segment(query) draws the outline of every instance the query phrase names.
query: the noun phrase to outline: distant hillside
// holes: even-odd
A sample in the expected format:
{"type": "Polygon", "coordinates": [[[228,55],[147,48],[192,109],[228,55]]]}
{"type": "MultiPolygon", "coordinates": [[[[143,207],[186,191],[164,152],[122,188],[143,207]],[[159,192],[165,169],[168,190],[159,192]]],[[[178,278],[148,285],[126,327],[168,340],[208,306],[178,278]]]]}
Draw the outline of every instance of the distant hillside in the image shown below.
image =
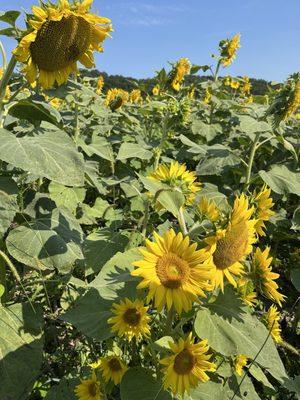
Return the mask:
{"type": "MultiPolygon", "coordinates": [[[[116,87],[129,91],[133,89],[138,85],[144,85],[145,89],[150,91],[154,87],[155,83],[154,79],[137,79],[130,77],[125,77],[121,75],[109,75],[105,72],[101,72],[95,69],[93,70],[86,70],[82,70],[83,75],[89,77],[96,78],[100,75],[103,75],[105,82],[104,91],[107,91],[108,89],[116,87]]],[[[263,95],[267,93],[268,87],[269,82],[261,79],[250,78],[252,86],[252,91],[251,91],[253,95],[263,95]]],[[[189,84],[202,82],[211,78],[204,76],[199,76],[191,75],[186,78],[186,82],[189,84]]]]}

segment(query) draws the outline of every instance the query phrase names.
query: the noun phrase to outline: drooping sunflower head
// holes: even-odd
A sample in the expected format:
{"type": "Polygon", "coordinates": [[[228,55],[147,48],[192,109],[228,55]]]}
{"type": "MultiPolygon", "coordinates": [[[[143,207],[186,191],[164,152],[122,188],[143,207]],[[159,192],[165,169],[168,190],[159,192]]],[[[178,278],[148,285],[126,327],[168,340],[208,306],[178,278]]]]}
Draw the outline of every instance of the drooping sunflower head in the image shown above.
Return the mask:
{"type": "Polygon", "coordinates": [[[191,68],[191,64],[188,58],[180,58],[182,59],[178,60],[170,74],[171,76],[171,86],[174,90],[178,92],[180,89],[186,75],[190,73],[191,68]]]}
{"type": "Polygon", "coordinates": [[[220,213],[218,208],[216,204],[213,200],[208,199],[207,197],[203,196],[200,200],[198,205],[198,209],[203,216],[209,219],[214,222],[217,221],[220,217],[220,213]]]}
{"type": "Polygon", "coordinates": [[[221,55],[220,61],[224,68],[230,65],[236,57],[236,53],[238,48],[240,48],[240,34],[238,33],[231,38],[229,39],[223,40],[219,43],[220,57],[221,55]]]}
{"type": "Polygon", "coordinates": [[[96,374],[93,372],[92,376],[89,379],[81,380],[81,384],[77,385],[74,391],[79,400],[99,400],[103,399],[101,390],[100,383],[97,379],[96,374]]]}
{"type": "Polygon", "coordinates": [[[260,293],[264,295],[268,298],[276,302],[280,305],[282,301],[284,301],[285,296],[278,292],[278,286],[275,281],[281,276],[277,273],[272,272],[272,267],[270,266],[272,261],[272,257],[269,257],[270,247],[265,247],[267,248],[263,251],[259,248],[256,249],[253,259],[252,264],[252,274],[255,285],[260,293]]]}
{"type": "Polygon", "coordinates": [[[240,354],[241,355],[237,355],[234,361],[234,365],[236,373],[240,376],[242,376],[243,372],[243,368],[247,365],[248,359],[246,355],[240,354]]]}
{"type": "Polygon", "coordinates": [[[282,340],[281,333],[281,329],[279,321],[280,321],[280,315],[275,305],[272,305],[269,309],[267,313],[264,315],[263,320],[265,323],[272,337],[276,343],[280,343],[282,340]]]}
{"type": "Polygon", "coordinates": [[[259,192],[255,192],[253,196],[253,200],[255,207],[255,217],[257,221],[255,227],[257,233],[261,236],[265,236],[264,230],[265,226],[264,222],[269,220],[272,215],[276,214],[271,209],[274,205],[272,198],[270,197],[271,189],[264,185],[259,192]]]}
{"type": "Polygon", "coordinates": [[[183,396],[185,392],[190,393],[190,388],[194,388],[201,382],[205,382],[210,379],[206,372],[209,371],[214,372],[216,368],[215,364],[209,361],[212,356],[207,354],[209,347],[206,339],[195,344],[191,332],[185,341],[182,337],[178,343],[169,343],[172,355],[161,360],[160,362],[164,367],[164,388],[166,389],[170,388],[174,395],[179,394],[183,396]]]}
{"type": "Polygon", "coordinates": [[[101,94],[104,86],[104,77],[101,75],[100,75],[97,81],[96,86],[96,92],[98,95],[101,94]]]}
{"type": "Polygon", "coordinates": [[[250,96],[251,88],[252,86],[250,82],[250,78],[246,76],[242,78],[244,79],[243,80],[240,89],[242,94],[246,96],[250,96]]]}
{"type": "Polygon", "coordinates": [[[142,97],[141,90],[139,89],[135,89],[130,92],[130,99],[129,99],[131,103],[136,104],[140,103],[142,101],[142,97]]]}
{"type": "Polygon", "coordinates": [[[116,305],[114,302],[112,310],[113,316],[107,322],[112,325],[111,331],[117,333],[118,336],[122,337],[124,336],[130,342],[134,337],[138,340],[142,339],[142,337],[147,337],[150,333],[150,329],[149,325],[150,317],[147,313],[149,307],[144,305],[143,301],[137,299],[132,301],[127,298],[116,305]]]}
{"type": "Polygon", "coordinates": [[[154,299],[155,305],[160,312],[165,305],[169,310],[173,306],[179,314],[184,310],[186,312],[190,310],[194,301],[200,296],[205,297],[204,290],[211,290],[211,286],[209,283],[212,268],[210,263],[211,259],[207,250],[197,250],[197,243],[191,244],[188,235],[184,238],[181,233],[176,234],[172,228],[162,236],[154,232],[155,243],[146,239],[146,249],[141,249],[140,251],[144,258],[132,264],[137,267],[131,274],[142,278],[143,280],[139,283],[138,288],[149,288],[148,300],[154,299]]]}
{"type": "Polygon", "coordinates": [[[239,295],[239,296],[244,303],[251,307],[255,306],[257,302],[257,294],[254,289],[255,289],[254,284],[252,280],[245,276],[243,276],[237,280],[237,291],[239,295]]]}
{"type": "Polygon", "coordinates": [[[37,82],[45,89],[49,89],[54,86],[55,82],[60,85],[66,82],[70,74],[77,72],[77,62],[82,63],[85,67],[90,68],[94,66],[94,62],[93,51],[103,51],[102,45],[112,29],[108,18],[98,16],[89,12],[93,0],[84,0],[80,4],[79,2],[71,3],[67,0],[59,0],[57,5],[42,3],[40,7],[35,6],[32,8],[33,18],[28,21],[29,28],[24,37],[22,38],[14,52],[17,60],[25,64],[24,72],[27,79],[31,84],[37,82]]]}
{"type": "Polygon", "coordinates": [[[187,205],[191,205],[193,203],[196,193],[200,191],[201,184],[196,181],[197,177],[195,172],[188,171],[185,164],[180,165],[177,161],[173,161],[168,165],[164,164],[160,164],[154,172],[150,174],[149,178],[166,184],[173,188],[179,189],[185,196],[187,205]]]}
{"type": "Polygon", "coordinates": [[[254,228],[256,221],[250,219],[253,212],[253,208],[249,208],[249,202],[245,195],[242,194],[241,196],[236,198],[233,208],[230,220],[226,229],[218,230],[215,235],[206,239],[208,245],[208,249],[213,257],[213,262],[215,269],[213,277],[213,284],[215,288],[220,287],[223,292],[224,290],[224,278],[226,278],[235,288],[237,285],[235,277],[239,277],[244,274],[244,269],[241,263],[247,255],[251,254],[252,248],[252,244],[256,241],[255,230],[254,228]]]}
{"type": "Polygon", "coordinates": [[[122,107],[129,99],[129,93],[123,89],[113,88],[108,91],[106,96],[105,103],[108,107],[110,107],[112,111],[114,111],[122,107]]]}
{"type": "Polygon", "coordinates": [[[113,381],[114,384],[117,385],[120,383],[124,375],[128,368],[120,357],[116,355],[108,355],[110,356],[103,357],[101,358],[101,362],[99,363],[99,367],[101,370],[104,378],[106,382],[113,381]]]}
{"type": "Polygon", "coordinates": [[[209,87],[208,86],[205,90],[205,95],[203,100],[205,104],[210,104],[212,97],[212,89],[209,87]]]}

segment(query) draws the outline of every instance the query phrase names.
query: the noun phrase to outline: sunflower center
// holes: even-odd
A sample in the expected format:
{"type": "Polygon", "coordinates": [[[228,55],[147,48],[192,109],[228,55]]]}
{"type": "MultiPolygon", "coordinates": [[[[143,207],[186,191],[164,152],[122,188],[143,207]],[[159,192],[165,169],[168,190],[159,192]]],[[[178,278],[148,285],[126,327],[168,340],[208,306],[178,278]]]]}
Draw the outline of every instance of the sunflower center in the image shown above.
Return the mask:
{"type": "Polygon", "coordinates": [[[96,382],[92,382],[88,387],[88,391],[90,396],[93,397],[95,397],[97,395],[98,391],[98,386],[96,382]]]}
{"type": "Polygon", "coordinates": [[[113,371],[119,371],[123,368],[122,367],[119,360],[117,358],[113,358],[108,362],[109,368],[113,371]]]}
{"type": "Polygon", "coordinates": [[[193,368],[196,363],[196,357],[192,354],[190,353],[188,349],[184,349],[175,357],[174,364],[174,369],[177,374],[182,375],[189,374],[193,368]]]}
{"type": "Polygon", "coordinates": [[[214,263],[218,269],[225,269],[229,267],[240,260],[244,256],[247,249],[248,243],[248,231],[246,223],[243,221],[231,228],[227,231],[224,237],[217,241],[216,250],[213,255],[213,259],[214,263]]]}
{"type": "Polygon", "coordinates": [[[132,326],[134,326],[138,325],[141,319],[141,313],[135,308],[130,308],[126,310],[123,316],[124,321],[128,324],[132,326]]]}
{"type": "Polygon", "coordinates": [[[175,254],[171,253],[167,253],[161,257],[158,261],[156,265],[156,272],[158,277],[163,285],[168,288],[172,289],[176,289],[180,287],[184,283],[188,277],[189,273],[189,268],[188,263],[175,254]]]}
{"type": "Polygon", "coordinates": [[[35,41],[30,46],[30,51],[33,61],[39,68],[39,69],[52,72],[60,70],[79,60],[88,49],[91,41],[92,31],[91,26],[84,18],[72,15],[64,17],[59,21],[47,21],[42,25],[37,34],[35,41]]]}

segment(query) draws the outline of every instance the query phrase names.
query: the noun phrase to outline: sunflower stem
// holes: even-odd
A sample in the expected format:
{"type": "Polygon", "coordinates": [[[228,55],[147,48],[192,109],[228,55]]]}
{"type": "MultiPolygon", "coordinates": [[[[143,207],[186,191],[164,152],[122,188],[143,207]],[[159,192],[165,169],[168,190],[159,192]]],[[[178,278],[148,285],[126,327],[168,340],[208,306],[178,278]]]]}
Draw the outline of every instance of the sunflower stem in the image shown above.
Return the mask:
{"type": "Polygon", "coordinates": [[[287,342],[283,340],[278,344],[282,347],[289,351],[298,356],[300,356],[300,351],[298,350],[293,346],[287,342]]]}
{"type": "Polygon", "coordinates": [[[246,176],[245,189],[247,189],[251,180],[251,176],[254,159],[256,151],[259,146],[258,144],[259,140],[260,133],[258,132],[255,137],[254,141],[252,145],[249,158],[248,165],[246,173],[246,176]]]}
{"type": "Polygon", "coordinates": [[[137,338],[133,337],[131,343],[132,356],[130,365],[133,366],[139,365],[138,364],[138,359],[137,344],[136,339],[137,338]]]}
{"type": "Polygon", "coordinates": [[[163,123],[162,136],[156,155],[154,167],[155,171],[158,167],[159,163],[162,152],[163,147],[168,135],[168,114],[165,118],[163,123]]]}
{"type": "Polygon", "coordinates": [[[1,126],[2,126],[3,106],[3,101],[5,97],[6,91],[6,89],[8,85],[15,68],[17,61],[14,55],[13,54],[7,66],[7,67],[4,72],[3,76],[0,83],[0,114],[1,126]]]}
{"type": "Polygon", "coordinates": [[[186,236],[188,235],[188,231],[186,225],[185,219],[184,217],[183,208],[181,207],[180,206],[177,219],[180,226],[182,232],[184,236],[186,236]]]}
{"type": "Polygon", "coordinates": [[[165,336],[167,336],[171,335],[173,322],[175,314],[175,311],[173,305],[169,310],[167,314],[167,316],[165,328],[164,332],[165,336]]]}
{"type": "Polygon", "coordinates": [[[3,70],[6,70],[7,66],[7,58],[6,54],[2,41],[0,41],[0,49],[2,57],[3,62],[2,64],[3,70]]]}

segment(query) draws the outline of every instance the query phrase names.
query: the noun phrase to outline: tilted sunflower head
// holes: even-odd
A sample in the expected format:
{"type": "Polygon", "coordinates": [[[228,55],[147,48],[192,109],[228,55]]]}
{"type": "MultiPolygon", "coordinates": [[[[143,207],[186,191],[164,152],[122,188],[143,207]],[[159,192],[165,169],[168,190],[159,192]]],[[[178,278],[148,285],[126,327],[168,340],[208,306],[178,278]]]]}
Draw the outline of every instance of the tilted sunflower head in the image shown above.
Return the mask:
{"type": "Polygon", "coordinates": [[[257,234],[261,236],[265,236],[264,227],[265,229],[265,222],[269,220],[271,216],[275,214],[272,208],[275,205],[271,196],[271,189],[265,185],[258,191],[254,191],[252,202],[254,203],[255,211],[255,218],[257,221],[255,227],[257,234]]]}
{"type": "Polygon", "coordinates": [[[92,376],[89,379],[81,380],[81,383],[75,387],[75,391],[74,389],[76,395],[79,400],[98,400],[102,398],[100,383],[97,379],[96,374],[93,372],[92,376]]]}
{"type": "Polygon", "coordinates": [[[106,96],[105,103],[112,111],[115,111],[123,106],[129,99],[129,93],[123,89],[113,88],[108,91],[106,96]]]}
{"type": "Polygon", "coordinates": [[[280,315],[276,306],[272,305],[264,315],[263,317],[263,321],[268,329],[272,337],[276,343],[278,343],[282,342],[281,330],[280,321],[280,315]]]}
{"type": "Polygon", "coordinates": [[[25,64],[23,71],[28,81],[32,84],[37,82],[45,89],[49,89],[54,86],[55,82],[60,85],[66,82],[70,74],[77,72],[77,63],[78,61],[86,67],[90,68],[94,66],[94,51],[103,51],[102,45],[112,29],[109,19],[90,13],[89,10],[94,0],[84,0],[80,2],[71,3],[67,0],[59,0],[57,4],[47,3],[41,3],[41,7],[33,6],[32,9],[33,14],[28,17],[28,29],[16,48],[13,52],[17,60],[25,64]]]}
{"type": "Polygon", "coordinates": [[[117,385],[120,383],[124,375],[128,368],[120,357],[116,355],[109,355],[107,356],[102,358],[99,367],[101,369],[104,379],[106,382],[113,381],[114,384],[117,385]]]}
{"type": "Polygon", "coordinates": [[[188,58],[182,58],[177,61],[172,70],[170,74],[171,85],[172,89],[178,92],[180,89],[186,75],[190,73],[191,69],[191,64],[188,58]]]}
{"type": "Polygon", "coordinates": [[[219,43],[220,57],[220,61],[224,68],[230,65],[236,57],[236,53],[238,48],[240,48],[240,34],[238,33],[231,38],[229,39],[223,40],[219,43]]]}

